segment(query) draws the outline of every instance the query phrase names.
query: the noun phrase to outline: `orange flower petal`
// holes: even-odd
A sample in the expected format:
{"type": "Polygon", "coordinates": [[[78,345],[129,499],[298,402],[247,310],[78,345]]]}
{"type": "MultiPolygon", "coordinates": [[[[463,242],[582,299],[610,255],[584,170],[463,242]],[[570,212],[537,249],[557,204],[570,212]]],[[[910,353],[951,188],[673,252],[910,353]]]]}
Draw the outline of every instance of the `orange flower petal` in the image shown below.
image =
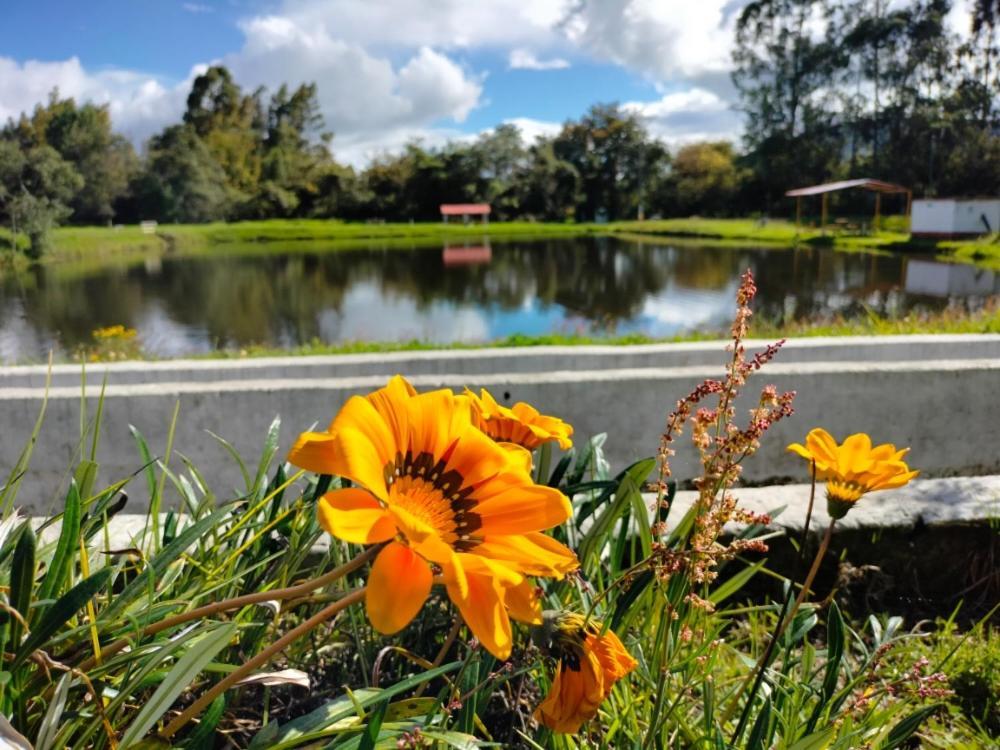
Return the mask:
{"type": "Polygon", "coordinates": [[[480,502],[476,509],[482,523],[481,533],[485,535],[503,535],[542,531],[563,523],[571,516],[571,507],[567,498],[556,489],[538,485],[503,486],[502,476],[495,481],[497,491],[480,502]]]}
{"type": "Polygon", "coordinates": [[[866,471],[872,466],[873,462],[871,456],[872,445],[870,437],[863,433],[857,433],[847,437],[838,450],[837,472],[846,477],[866,471]]]}
{"type": "Polygon", "coordinates": [[[530,581],[526,579],[519,584],[507,587],[504,592],[504,603],[510,617],[523,623],[538,625],[542,623],[542,607],[537,587],[530,581]]]}
{"type": "Polygon", "coordinates": [[[430,567],[419,555],[403,544],[392,542],[379,553],[372,567],[368,580],[366,595],[366,607],[369,619],[375,629],[384,634],[393,634],[404,628],[417,614],[430,593],[433,577],[430,567]]]}
{"type": "Polygon", "coordinates": [[[365,436],[352,427],[343,427],[333,434],[333,444],[336,457],[332,463],[335,474],[345,477],[362,486],[384,502],[389,498],[385,481],[384,468],[388,460],[381,455],[381,450],[365,436]]]}
{"type": "Polygon", "coordinates": [[[816,458],[817,464],[823,465],[823,467],[836,465],[837,459],[837,453],[838,449],[836,441],[829,432],[822,428],[815,428],[806,436],[806,445],[808,450],[812,457],[816,458]]]}
{"type": "Polygon", "coordinates": [[[504,660],[509,657],[512,645],[511,627],[508,615],[503,603],[502,587],[498,580],[488,575],[468,573],[468,592],[464,597],[457,586],[451,583],[446,584],[449,596],[456,605],[469,628],[484,647],[499,659],[504,660]]]}
{"type": "Polygon", "coordinates": [[[389,540],[396,534],[396,527],[388,513],[369,492],[358,488],[348,488],[329,492],[322,497],[317,506],[317,512],[320,523],[328,533],[345,541],[360,544],[370,544],[389,540]]]}
{"type": "Polygon", "coordinates": [[[300,434],[288,455],[288,462],[295,466],[317,474],[336,474],[335,459],[336,451],[333,436],[328,433],[310,432],[305,432],[300,434]]]}
{"type": "Polygon", "coordinates": [[[522,535],[486,536],[475,549],[476,554],[503,561],[524,574],[561,578],[567,573],[579,567],[579,562],[572,550],[554,539],[539,532],[531,532],[522,535]]]}

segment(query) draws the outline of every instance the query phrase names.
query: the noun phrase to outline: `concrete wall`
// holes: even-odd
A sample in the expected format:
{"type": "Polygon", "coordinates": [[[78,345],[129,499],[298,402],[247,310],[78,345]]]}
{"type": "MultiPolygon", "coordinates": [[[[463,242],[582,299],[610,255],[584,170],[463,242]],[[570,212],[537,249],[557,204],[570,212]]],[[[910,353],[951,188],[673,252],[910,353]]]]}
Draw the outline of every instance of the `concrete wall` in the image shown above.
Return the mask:
{"type": "MultiPolygon", "coordinates": [[[[723,352],[721,344],[677,347],[588,347],[578,352],[490,350],[410,353],[405,357],[377,356],[378,361],[254,363],[250,375],[234,362],[214,371],[215,380],[186,378],[191,372],[210,373],[205,363],[167,363],[161,368],[144,365],[148,378],[108,385],[99,454],[102,481],[111,482],[139,470],[142,464],[127,426],[134,425],[146,436],[154,452],[163,453],[174,404],[181,403],[174,451],[190,458],[203,472],[212,491],[228,495],[243,484],[234,461],[208,431],[215,432],[233,443],[252,465],[268,426],[277,414],[282,418],[282,451],[286,451],[297,434],[315,423],[326,425],[349,395],[365,393],[381,385],[394,372],[408,374],[417,388],[483,386],[508,403],[523,399],[574,424],[579,439],[606,431],[608,456],[616,468],[655,451],[668,411],[702,379],[721,377],[723,352]],[[288,367],[295,377],[254,377],[275,367],[288,367]],[[183,373],[184,379],[160,379],[164,372],[183,373]],[[344,372],[363,365],[365,374],[344,372]]],[[[783,451],[788,442],[800,440],[811,427],[822,424],[840,439],[853,431],[867,431],[877,440],[912,446],[911,462],[930,476],[1000,473],[1000,401],[995,397],[1000,380],[1000,336],[950,336],[830,341],[827,345],[794,343],[754,381],[739,408],[742,414],[766,382],[797,391],[797,415],[776,427],[759,456],[747,463],[745,477],[755,483],[804,476],[803,462],[783,451]]],[[[46,417],[18,502],[30,512],[45,512],[57,507],[79,442],[80,386],[58,385],[50,389],[46,417]]],[[[46,393],[38,386],[18,383],[0,389],[0,415],[6,428],[0,435],[0,466],[6,472],[19,455],[46,393]]],[[[695,471],[694,455],[681,442],[674,473],[682,479],[695,471]]],[[[129,487],[131,512],[142,511],[143,481],[129,487]]],[[[88,407],[92,415],[100,388],[96,381],[87,391],[88,407]]],[[[143,368],[110,366],[111,379],[143,368]]],[[[9,368],[1,374],[16,383],[24,368],[9,368]]]]}

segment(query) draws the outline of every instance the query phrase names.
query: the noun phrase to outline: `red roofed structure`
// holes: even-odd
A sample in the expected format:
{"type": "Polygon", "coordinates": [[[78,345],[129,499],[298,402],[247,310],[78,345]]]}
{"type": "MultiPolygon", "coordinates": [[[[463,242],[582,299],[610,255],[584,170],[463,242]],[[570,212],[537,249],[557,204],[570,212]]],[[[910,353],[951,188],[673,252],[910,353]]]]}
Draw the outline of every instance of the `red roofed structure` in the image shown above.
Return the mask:
{"type": "Polygon", "coordinates": [[[483,224],[488,223],[488,217],[491,212],[491,208],[489,204],[482,203],[480,204],[440,204],[440,210],[443,220],[446,224],[450,216],[461,216],[464,223],[469,223],[470,216],[480,216],[483,224]]]}

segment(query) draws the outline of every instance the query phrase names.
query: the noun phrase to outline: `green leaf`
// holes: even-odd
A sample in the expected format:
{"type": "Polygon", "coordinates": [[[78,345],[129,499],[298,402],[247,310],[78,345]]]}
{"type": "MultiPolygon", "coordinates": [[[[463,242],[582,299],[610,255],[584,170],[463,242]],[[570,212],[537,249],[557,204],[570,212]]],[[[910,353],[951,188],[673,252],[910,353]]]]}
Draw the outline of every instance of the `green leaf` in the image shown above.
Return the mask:
{"type": "Polygon", "coordinates": [[[150,497],[153,497],[156,491],[155,462],[149,449],[148,444],[143,436],[136,427],[130,424],[129,429],[137,445],[144,467],[144,472],[150,497]]]}
{"type": "Polygon", "coordinates": [[[228,645],[237,629],[236,623],[226,623],[216,628],[206,635],[194,641],[188,650],[177,662],[153,694],[145,703],[122,737],[121,747],[126,750],[142,739],[155,724],[170,708],[182,692],[187,689],[213,658],[228,645]]]}
{"type": "Polygon", "coordinates": [[[263,486],[272,460],[277,451],[279,438],[281,420],[280,417],[275,417],[268,429],[253,485],[250,491],[252,492],[256,491],[263,486]]]}
{"type": "Polygon", "coordinates": [[[655,576],[651,570],[645,570],[636,577],[625,592],[617,598],[615,609],[611,621],[611,629],[617,630],[635,604],[653,581],[655,576]]]}
{"type": "Polygon", "coordinates": [[[477,750],[485,745],[472,735],[459,732],[434,729],[423,729],[422,734],[430,739],[439,741],[456,750],[477,750]]]}
{"type": "Polygon", "coordinates": [[[382,701],[367,715],[367,724],[360,740],[359,746],[359,750],[374,750],[376,741],[378,739],[384,716],[388,705],[388,701],[382,701]]]}
{"type": "Polygon", "coordinates": [[[218,696],[208,707],[200,719],[197,727],[188,740],[185,746],[186,750],[212,750],[215,745],[214,733],[223,715],[226,704],[226,696],[223,694],[218,696]]]}
{"type": "Polygon", "coordinates": [[[423,683],[457,670],[462,666],[462,662],[456,661],[411,677],[385,689],[362,689],[338,698],[303,716],[297,718],[282,726],[276,734],[270,731],[270,726],[256,735],[249,745],[248,750],[284,750],[322,738],[334,732],[361,726],[358,711],[399,694],[407,692],[423,683]]]}
{"type": "Polygon", "coordinates": [[[843,618],[835,601],[831,601],[827,622],[827,659],[822,690],[824,701],[829,699],[835,692],[837,685],[841,662],[844,652],[846,635],[843,618]]]}
{"type": "Polygon", "coordinates": [[[566,453],[560,460],[551,474],[547,482],[548,487],[558,487],[565,475],[572,461],[572,455],[566,453]]]}
{"type": "Polygon", "coordinates": [[[215,528],[224,517],[233,511],[229,506],[223,506],[204,518],[200,519],[187,528],[150,560],[144,570],[129,583],[111,602],[102,612],[102,619],[112,619],[120,615],[133,600],[146,591],[152,582],[165,571],[167,567],[183,554],[186,550],[200,539],[209,530],[215,528]]]}
{"type": "Polygon", "coordinates": [[[746,746],[747,750],[766,750],[765,737],[770,723],[771,711],[771,700],[769,696],[765,698],[763,705],[754,722],[746,746]]]}
{"type": "Polygon", "coordinates": [[[77,482],[71,481],[64,508],[60,533],[55,552],[38,592],[37,599],[44,600],[53,598],[62,592],[79,544],[79,536],[82,513],[82,504],[77,482]]]}
{"type": "MultiPolygon", "coordinates": [[[[36,543],[34,531],[26,524],[14,550],[10,578],[10,602],[14,609],[26,619],[28,619],[34,584],[36,543]]],[[[21,627],[20,622],[11,617],[11,631],[10,642],[13,647],[20,643],[21,627]]]]}
{"type": "Polygon", "coordinates": [[[826,728],[802,738],[786,749],[788,750],[825,750],[836,733],[837,729],[834,725],[826,728]]]}
{"type": "Polygon", "coordinates": [[[75,678],[72,674],[66,673],[58,681],[50,703],[43,718],[38,727],[35,745],[35,750],[56,750],[56,740],[58,732],[62,725],[62,718],[71,682],[75,678]]]}
{"type": "Polygon", "coordinates": [[[74,473],[74,481],[78,488],[78,493],[81,498],[86,499],[90,498],[96,479],[99,467],[99,464],[92,460],[82,460],[74,473]]]}
{"type": "MultiPolygon", "coordinates": [[[[614,500],[598,517],[584,535],[579,546],[579,559],[583,562],[592,561],[607,542],[607,537],[615,522],[631,508],[633,493],[641,496],[640,487],[655,465],[655,459],[647,458],[634,463],[619,475],[620,480],[614,494],[614,500]]],[[[644,515],[641,522],[646,520],[644,515]]]]}
{"type": "Polygon", "coordinates": [[[710,592],[707,598],[711,602],[716,605],[738,592],[764,566],[767,560],[763,560],[744,568],[710,592]]]}
{"type": "Polygon", "coordinates": [[[909,740],[916,732],[925,719],[940,709],[941,704],[934,704],[916,710],[900,721],[893,727],[882,746],[882,750],[893,750],[909,740]]]}
{"type": "Polygon", "coordinates": [[[93,596],[107,586],[112,576],[112,568],[105,567],[78,583],[47,608],[30,634],[21,645],[14,657],[13,668],[18,665],[36,650],[41,647],[75,615],[80,611],[93,596]]]}

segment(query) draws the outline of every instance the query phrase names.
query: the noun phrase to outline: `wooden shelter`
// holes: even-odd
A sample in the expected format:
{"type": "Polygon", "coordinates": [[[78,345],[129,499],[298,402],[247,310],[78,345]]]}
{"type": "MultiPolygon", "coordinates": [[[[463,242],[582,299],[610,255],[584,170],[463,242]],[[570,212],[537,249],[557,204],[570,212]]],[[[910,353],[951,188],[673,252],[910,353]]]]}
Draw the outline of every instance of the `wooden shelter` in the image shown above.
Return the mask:
{"type": "Polygon", "coordinates": [[[874,218],[874,225],[877,230],[881,213],[881,197],[883,193],[906,195],[906,216],[910,215],[912,196],[911,190],[903,186],[869,178],[861,178],[821,184],[789,190],[784,195],[796,198],[796,228],[801,225],[801,204],[802,198],[816,195],[822,195],[821,229],[825,231],[828,215],[828,197],[830,193],[841,190],[857,188],[875,192],[876,196],[874,218]]]}
{"type": "Polygon", "coordinates": [[[491,208],[489,204],[482,203],[480,204],[440,204],[440,210],[443,222],[447,224],[450,216],[461,216],[463,223],[468,224],[471,216],[479,216],[484,224],[488,223],[488,217],[491,212],[491,208]]]}

